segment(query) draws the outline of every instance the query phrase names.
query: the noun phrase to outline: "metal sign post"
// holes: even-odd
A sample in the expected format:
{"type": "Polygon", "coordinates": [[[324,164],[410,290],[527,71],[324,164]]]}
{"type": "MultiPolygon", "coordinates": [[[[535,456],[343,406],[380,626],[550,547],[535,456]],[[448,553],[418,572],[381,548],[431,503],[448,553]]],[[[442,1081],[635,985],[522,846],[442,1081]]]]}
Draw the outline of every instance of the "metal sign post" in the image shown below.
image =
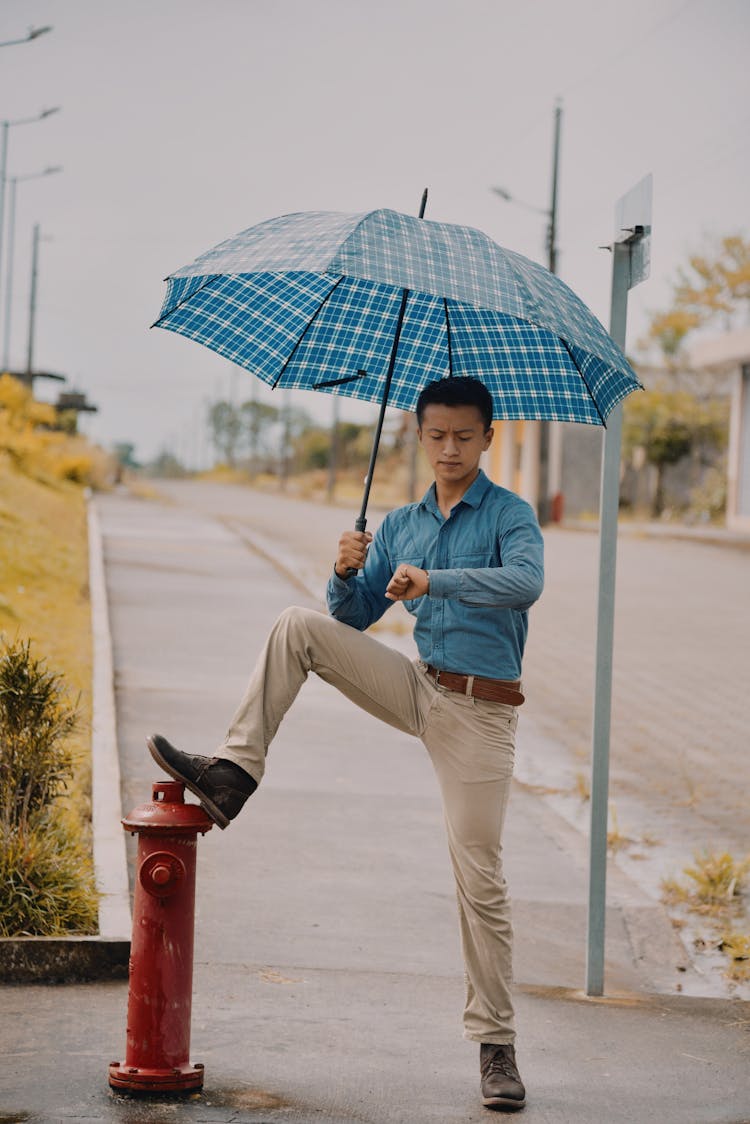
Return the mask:
{"type": "MultiPolygon", "coordinates": [[[[589,882],[586,994],[596,996],[603,995],[610,729],[611,713],[615,587],[622,417],[621,403],[609,415],[604,438],[600,506],[600,556],[592,752],[589,882]]],[[[616,234],[612,248],[613,258],[610,334],[624,352],[625,346],[628,290],[649,276],[650,253],[652,178],[649,174],[618,202],[615,213],[616,234]]]]}

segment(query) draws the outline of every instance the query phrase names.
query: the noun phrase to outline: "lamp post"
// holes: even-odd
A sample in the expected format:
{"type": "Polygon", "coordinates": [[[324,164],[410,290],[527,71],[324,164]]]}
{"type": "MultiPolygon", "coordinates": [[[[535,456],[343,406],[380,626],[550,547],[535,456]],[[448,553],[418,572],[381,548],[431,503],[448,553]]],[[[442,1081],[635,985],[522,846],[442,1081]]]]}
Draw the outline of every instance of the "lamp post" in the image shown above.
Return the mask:
{"type": "MultiPolygon", "coordinates": [[[[555,103],[554,116],[553,162],[552,169],[550,206],[546,208],[533,205],[518,199],[503,187],[491,187],[492,191],[506,201],[543,215],[548,219],[547,240],[548,268],[551,273],[557,274],[557,215],[560,141],[562,106],[559,100],[555,103]]],[[[539,521],[543,525],[549,522],[551,510],[550,484],[554,475],[555,483],[559,484],[559,462],[561,451],[559,440],[555,444],[555,457],[551,457],[550,422],[541,421],[539,432],[539,488],[538,511],[539,521]],[[553,466],[551,460],[556,462],[553,466]]]]}
{"type": "Polygon", "coordinates": [[[0,144],[0,279],[1,277],[4,219],[5,194],[7,159],[8,133],[10,128],[21,125],[35,123],[42,120],[59,111],[61,107],[54,107],[43,110],[35,116],[10,120],[4,120],[0,123],[2,127],[2,140],[0,144]]]}
{"type": "Polygon", "coordinates": [[[30,294],[27,355],[26,376],[28,381],[29,389],[33,388],[33,355],[35,328],[38,267],[38,249],[40,237],[40,225],[36,223],[33,230],[32,249],[31,281],[30,294]]]}
{"type": "Polygon", "coordinates": [[[21,38],[0,42],[0,47],[22,44],[31,41],[52,30],[52,26],[43,26],[38,28],[30,27],[26,35],[21,38]]]}
{"type": "Polygon", "coordinates": [[[14,257],[16,194],[17,183],[40,178],[61,172],[63,167],[57,166],[49,166],[39,172],[10,177],[8,233],[6,279],[4,321],[2,364],[4,370],[9,370],[12,314],[12,300],[14,257]]]}

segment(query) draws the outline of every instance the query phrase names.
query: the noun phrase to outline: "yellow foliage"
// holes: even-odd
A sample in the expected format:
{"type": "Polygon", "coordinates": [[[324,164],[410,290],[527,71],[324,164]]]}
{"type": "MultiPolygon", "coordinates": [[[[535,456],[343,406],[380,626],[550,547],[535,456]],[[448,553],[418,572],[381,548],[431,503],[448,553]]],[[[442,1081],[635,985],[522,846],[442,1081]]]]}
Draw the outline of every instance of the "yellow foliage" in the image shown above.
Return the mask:
{"type": "Polygon", "coordinates": [[[57,423],[57,412],[54,406],[48,403],[43,403],[32,399],[28,407],[27,414],[28,422],[33,427],[46,427],[53,428],[57,423]]]}
{"type": "Polygon", "coordinates": [[[35,400],[28,388],[12,376],[4,373],[0,378],[0,455],[5,454],[20,471],[35,479],[50,482],[68,480],[78,484],[104,488],[111,482],[114,472],[112,458],[87,442],[85,438],[67,433],[60,429],[58,412],[52,405],[35,400]]]}
{"type": "Polygon", "coordinates": [[[72,481],[79,484],[89,485],[92,481],[93,456],[83,453],[72,453],[57,458],[54,463],[54,473],[58,478],[72,481]]]}
{"type": "Polygon", "coordinates": [[[713,245],[706,253],[694,253],[688,259],[688,265],[678,271],[674,289],[674,302],[672,308],[652,315],[648,335],[642,344],[656,343],[667,358],[675,356],[688,332],[709,322],[719,316],[730,326],[750,300],[750,240],[737,234],[726,236],[713,245]]]}
{"type": "Polygon", "coordinates": [[[29,391],[20,381],[6,373],[0,375],[0,409],[7,413],[12,420],[18,419],[23,421],[28,403],[32,397],[29,391]]]}

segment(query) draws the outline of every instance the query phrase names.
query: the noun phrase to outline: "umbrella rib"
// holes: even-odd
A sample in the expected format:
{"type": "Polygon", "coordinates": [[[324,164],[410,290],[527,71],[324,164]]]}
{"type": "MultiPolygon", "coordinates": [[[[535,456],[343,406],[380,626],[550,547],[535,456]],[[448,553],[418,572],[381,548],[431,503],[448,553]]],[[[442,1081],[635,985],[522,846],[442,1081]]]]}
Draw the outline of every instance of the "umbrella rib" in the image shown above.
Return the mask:
{"type": "Polygon", "coordinates": [[[287,368],[297,351],[306,335],[335,290],[344,279],[344,275],[341,275],[335,282],[323,298],[315,312],[308,321],[289,355],[285,361],[276,379],[272,385],[272,390],[277,388],[287,368]]]}
{"type": "Polygon", "coordinates": [[[453,377],[452,347],[451,338],[451,330],[448,309],[447,299],[443,297],[447,336],[447,348],[449,371],[448,377],[453,377]]]}
{"type": "Polygon", "coordinates": [[[360,370],[354,375],[339,378],[312,383],[312,389],[320,389],[350,383],[362,378],[367,377],[367,371],[363,370],[360,370]]]}
{"type": "MultiPolygon", "coordinates": [[[[184,304],[191,300],[196,294],[202,290],[214,280],[221,279],[221,275],[213,274],[208,276],[204,282],[195,289],[191,291],[181,300],[166,312],[159,316],[155,322],[149,326],[152,328],[158,326],[184,304]]],[[[170,280],[170,277],[165,280],[170,280]]]]}
{"type": "Polygon", "coordinates": [[[604,416],[601,412],[594,396],[579,365],[576,361],[568,344],[562,337],[558,337],[568,353],[576,369],[580,375],[582,381],[600,418],[602,426],[606,429],[606,420],[604,416]]]}

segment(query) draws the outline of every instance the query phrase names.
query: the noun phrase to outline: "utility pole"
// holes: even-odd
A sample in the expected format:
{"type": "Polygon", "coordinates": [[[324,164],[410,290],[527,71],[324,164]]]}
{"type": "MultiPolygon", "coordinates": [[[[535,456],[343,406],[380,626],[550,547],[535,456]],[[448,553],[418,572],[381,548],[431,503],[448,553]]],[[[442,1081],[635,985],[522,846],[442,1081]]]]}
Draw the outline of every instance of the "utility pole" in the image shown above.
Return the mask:
{"type": "Polygon", "coordinates": [[[336,480],[337,476],[339,447],[339,395],[332,394],[332,411],[331,436],[327,490],[327,502],[332,503],[335,497],[336,480]]]}
{"type": "Polygon", "coordinates": [[[557,270],[557,249],[556,245],[557,225],[558,188],[559,168],[560,142],[562,111],[562,103],[558,100],[555,105],[554,118],[553,160],[552,171],[551,198],[548,234],[548,268],[551,273],[556,274],[557,270]]]}
{"type": "MultiPolygon", "coordinates": [[[[559,440],[553,440],[552,422],[541,420],[539,434],[539,485],[538,516],[540,525],[549,524],[552,513],[551,492],[550,484],[554,481],[557,486],[554,491],[559,491],[559,465],[553,461],[559,460],[559,440]],[[552,454],[554,448],[555,454],[554,460],[552,454]]],[[[555,275],[557,271],[557,223],[558,189],[562,106],[559,100],[555,104],[554,116],[552,173],[550,206],[548,216],[547,242],[549,271],[555,275]]],[[[559,436],[559,431],[555,430],[555,435],[559,436]]]]}
{"type": "MultiPolygon", "coordinates": [[[[534,436],[538,436],[538,445],[534,453],[535,465],[538,469],[535,487],[537,496],[537,515],[541,525],[548,523],[553,513],[552,498],[559,494],[560,488],[562,444],[559,424],[541,420],[535,424],[534,436]]],[[[504,187],[495,186],[490,189],[504,200],[544,215],[547,219],[546,245],[548,270],[553,274],[557,274],[557,220],[562,104],[559,98],[555,104],[554,112],[552,173],[550,206],[544,208],[520,200],[504,187]]]]}
{"type": "MultiPolygon", "coordinates": [[[[405,436],[408,453],[408,472],[407,491],[408,503],[414,503],[417,499],[418,467],[419,443],[416,413],[411,413],[408,417],[407,427],[405,436]]],[[[420,219],[424,218],[428,196],[428,188],[425,188],[422,195],[418,215],[420,219]]]]}

